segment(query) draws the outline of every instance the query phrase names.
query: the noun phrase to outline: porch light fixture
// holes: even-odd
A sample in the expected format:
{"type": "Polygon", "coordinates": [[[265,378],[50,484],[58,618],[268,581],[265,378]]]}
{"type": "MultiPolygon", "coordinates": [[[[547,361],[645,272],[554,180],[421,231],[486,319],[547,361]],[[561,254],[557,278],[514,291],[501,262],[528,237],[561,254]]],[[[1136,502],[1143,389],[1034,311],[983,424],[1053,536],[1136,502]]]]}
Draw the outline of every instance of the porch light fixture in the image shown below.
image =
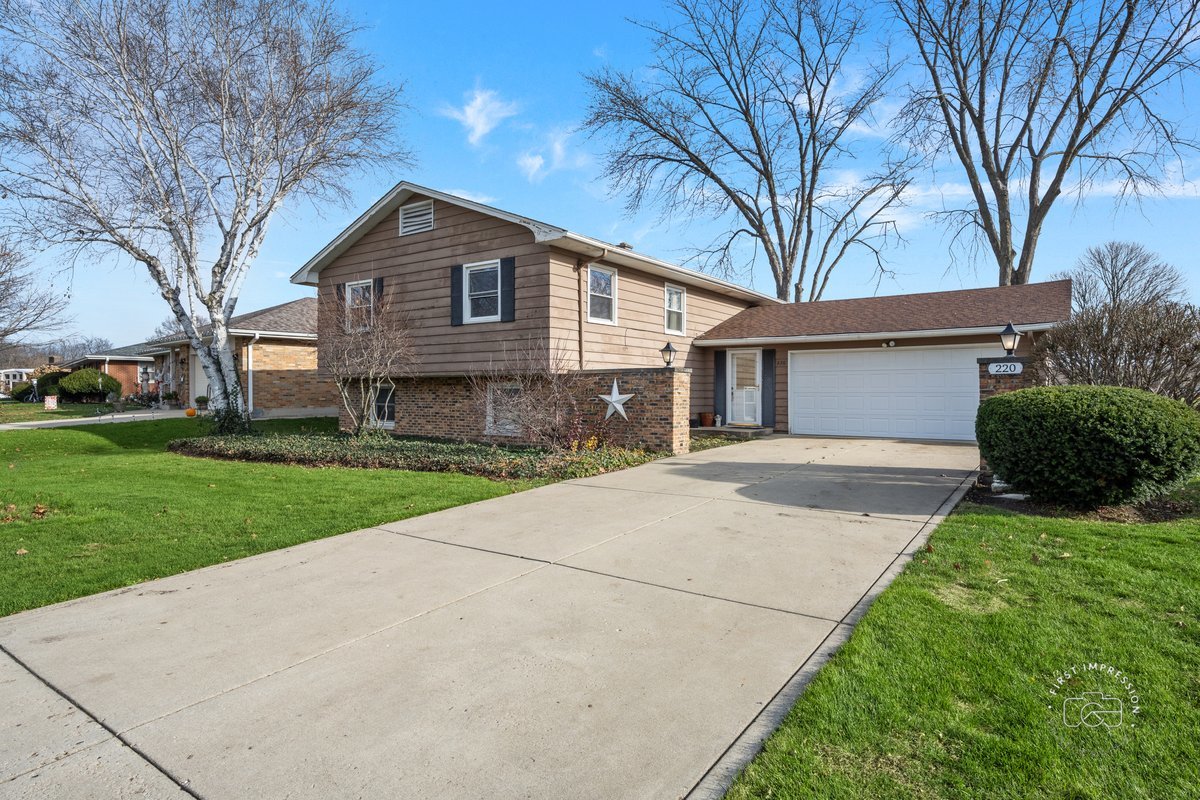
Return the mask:
{"type": "Polygon", "coordinates": [[[669,342],[660,350],[664,363],[668,368],[672,366],[677,352],[676,348],[669,342]]]}
{"type": "Polygon", "coordinates": [[[1001,343],[1006,352],[1009,357],[1013,356],[1015,350],[1022,335],[1022,333],[1016,329],[1010,321],[1005,328],[1000,334],[1001,343]]]}

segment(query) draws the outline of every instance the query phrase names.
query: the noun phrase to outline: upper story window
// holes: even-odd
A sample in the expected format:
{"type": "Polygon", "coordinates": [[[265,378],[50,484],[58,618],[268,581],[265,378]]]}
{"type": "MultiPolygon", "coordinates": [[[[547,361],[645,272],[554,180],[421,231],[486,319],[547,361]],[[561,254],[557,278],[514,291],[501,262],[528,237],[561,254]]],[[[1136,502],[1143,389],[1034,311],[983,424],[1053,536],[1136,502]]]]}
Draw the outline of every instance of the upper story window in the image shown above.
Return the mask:
{"type": "Polygon", "coordinates": [[[429,200],[404,205],[400,209],[400,236],[433,230],[434,224],[433,201],[429,200]]]}
{"type": "Polygon", "coordinates": [[[499,321],[501,317],[500,263],[498,259],[490,261],[464,265],[463,322],[484,322],[499,321]]]}
{"type": "Polygon", "coordinates": [[[617,318],[617,274],[615,270],[593,265],[589,267],[588,282],[588,318],[590,322],[597,322],[611,324],[616,324],[617,318]]]}
{"type": "Polygon", "coordinates": [[[345,287],[346,317],[347,330],[364,330],[371,327],[374,305],[374,281],[370,279],[360,281],[348,282],[345,287]]]}
{"type": "Polygon", "coordinates": [[[667,284],[665,288],[664,301],[665,332],[681,335],[685,334],[686,297],[686,290],[682,287],[667,284]]]}

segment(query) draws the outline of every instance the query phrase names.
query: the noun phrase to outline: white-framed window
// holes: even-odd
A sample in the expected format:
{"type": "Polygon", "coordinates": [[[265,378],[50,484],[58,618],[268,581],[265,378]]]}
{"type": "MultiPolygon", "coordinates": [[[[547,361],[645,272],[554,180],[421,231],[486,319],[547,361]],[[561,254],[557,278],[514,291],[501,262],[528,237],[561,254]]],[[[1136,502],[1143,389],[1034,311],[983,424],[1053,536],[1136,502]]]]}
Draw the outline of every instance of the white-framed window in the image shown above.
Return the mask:
{"type": "Polygon", "coordinates": [[[666,284],[664,292],[664,313],[665,333],[684,335],[686,331],[686,290],[682,287],[666,284]]]}
{"type": "Polygon", "coordinates": [[[509,436],[518,436],[522,429],[516,413],[516,402],[519,397],[520,391],[518,384],[512,383],[495,382],[488,384],[485,432],[490,435],[509,436]]]}
{"type": "Polygon", "coordinates": [[[366,330],[370,328],[373,319],[374,307],[374,280],[368,279],[349,282],[345,285],[346,323],[348,330],[366,330]]]}
{"type": "Polygon", "coordinates": [[[400,225],[399,235],[403,236],[433,230],[434,223],[433,200],[427,200],[402,206],[399,213],[400,225]]]}
{"type": "Polygon", "coordinates": [[[589,267],[588,280],[588,321],[615,325],[617,321],[617,272],[612,269],[593,265],[589,267]]]}
{"type": "Polygon", "coordinates": [[[381,383],[374,386],[372,390],[372,399],[371,418],[372,424],[380,428],[391,429],[395,424],[395,386],[390,383],[381,383]]]}
{"type": "Polygon", "coordinates": [[[501,321],[500,260],[489,261],[463,265],[464,280],[463,295],[463,322],[468,323],[501,321]]]}

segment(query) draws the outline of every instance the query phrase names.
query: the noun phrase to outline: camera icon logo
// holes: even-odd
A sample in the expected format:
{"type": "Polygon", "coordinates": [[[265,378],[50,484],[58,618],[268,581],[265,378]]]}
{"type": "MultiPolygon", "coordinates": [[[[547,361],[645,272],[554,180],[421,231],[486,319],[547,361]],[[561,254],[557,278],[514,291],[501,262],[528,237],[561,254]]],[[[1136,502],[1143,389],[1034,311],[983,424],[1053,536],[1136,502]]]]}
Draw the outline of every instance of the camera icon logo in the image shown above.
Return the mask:
{"type": "Polygon", "coordinates": [[[1124,708],[1121,698],[1108,696],[1103,692],[1083,692],[1080,696],[1064,698],[1062,707],[1063,721],[1066,726],[1074,728],[1082,726],[1094,728],[1102,725],[1109,728],[1116,728],[1122,724],[1124,708]]]}

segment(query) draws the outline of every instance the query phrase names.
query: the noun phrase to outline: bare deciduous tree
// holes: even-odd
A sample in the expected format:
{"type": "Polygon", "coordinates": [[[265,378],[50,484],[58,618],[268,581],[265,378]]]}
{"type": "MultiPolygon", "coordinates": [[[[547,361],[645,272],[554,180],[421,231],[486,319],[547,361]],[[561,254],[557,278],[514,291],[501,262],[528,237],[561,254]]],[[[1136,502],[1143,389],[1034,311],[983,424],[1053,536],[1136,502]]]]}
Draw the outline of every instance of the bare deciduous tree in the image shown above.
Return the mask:
{"type": "Polygon", "coordinates": [[[486,418],[488,431],[497,435],[509,435],[551,447],[566,448],[595,432],[590,429],[594,409],[586,406],[590,399],[584,395],[588,381],[585,374],[575,369],[567,349],[555,347],[544,337],[531,337],[506,346],[502,356],[483,369],[468,376],[474,402],[486,418]]]}
{"type": "Polygon", "coordinates": [[[1180,302],[1186,297],[1186,282],[1181,272],[1174,266],[1163,261],[1159,255],[1138,243],[1113,241],[1100,246],[1089,247],[1073,269],[1061,275],[1072,280],[1073,305],[1078,310],[1108,305],[1120,307],[1138,305],[1180,302]]]}
{"type": "Polygon", "coordinates": [[[1067,276],[1073,280],[1075,310],[1071,319],[1059,324],[1038,339],[1033,351],[1035,373],[1043,382],[1124,386],[1143,389],[1194,404],[1200,403],[1200,310],[1184,301],[1182,274],[1143,246],[1131,243],[1111,242],[1103,246],[1090,248],[1067,276]]]}
{"type": "Polygon", "coordinates": [[[867,156],[863,133],[895,72],[884,48],[872,39],[866,13],[851,0],[673,0],[668,5],[676,20],[671,25],[641,24],[652,34],[656,56],[645,79],[609,68],[585,76],[591,88],[590,109],[584,125],[592,134],[609,137],[605,174],[617,189],[627,191],[630,212],[648,203],[733,221],[712,245],[694,255],[706,268],[735,273],[735,250],[743,241],[767,260],[779,299],[810,300],[820,300],[831,273],[855,247],[867,251],[882,274],[881,248],[897,231],[886,210],[899,201],[908,181],[904,167],[886,154],[867,156]]]}
{"type": "Polygon", "coordinates": [[[0,351],[17,345],[15,338],[22,335],[44,331],[62,322],[67,300],[64,295],[40,286],[21,253],[8,242],[0,241],[0,351]]]}
{"type": "Polygon", "coordinates": [[[0,63],[0,188],[12,198],[10,223],[43,243],[124,255],[146,269],[200,359],[215,407],[244,414],[242,390],[227,327],[249,268],[257,256],[270,223],[287,198],[321,200],[343,197],[342,183],[347,173],[403,155],[391,143],[399,91],[377,82],[377,66],[353,45],[357,27],[335,11],[328,0],[115,0],[0,0],[0,44],[8,53],[0,63]],[[211,320],[211,339],[200,335],[203,316],[211,320]],[[202,306],[193,314],[186,305],[191,296],[202,306]]]}
{"type": "Polygon", "coordinates": [[[332,295],[322,300],[319,308],[321,336],[318,341],[318,370],[334,381],[354,435],[359,435],[374,428],[376,423],[375,405],[381,394],[394,397],[397,380],[411,376],[417,360],[407,321],[400,309],[393,304],[389,294],[374,298],[371,306],[352,308],[342,298],[332,295]]]}
{"type": "Polygon", "coordinates": [[[961,165],[972,197],[965,207],[937,212],[950,225],[955,242],[990,251],[997,265],[999,285],[1029,283],[1039,237],[1053,204],[1065,192],[1083,193],[1101,180],[1116,180],[1121,194],[1136,197],[1159,188],[1166,165],[1196,147],[1195,135],[1168,111],[1167,95],[1184,77],[1195,73],[1200,55],[1200,4],[1189,0],[891,0],[918,56],[927,80],[915,88],[901,115],[900,138],[916,143],[932,157],[948,153],[961,165]]]}

